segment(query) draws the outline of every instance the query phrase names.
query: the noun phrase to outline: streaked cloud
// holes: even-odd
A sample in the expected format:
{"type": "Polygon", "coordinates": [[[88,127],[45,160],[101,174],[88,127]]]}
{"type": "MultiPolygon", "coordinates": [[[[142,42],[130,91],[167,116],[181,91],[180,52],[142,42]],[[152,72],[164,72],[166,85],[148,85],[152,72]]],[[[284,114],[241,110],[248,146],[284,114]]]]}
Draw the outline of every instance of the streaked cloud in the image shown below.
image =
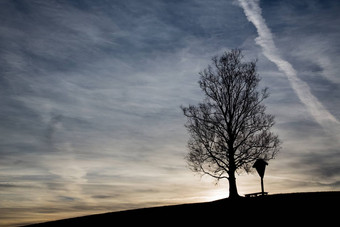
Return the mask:
{"type": "MultiPolygon", "coordinates": [[[[244,10],[232,1],[219,0],[209,1],[200,0],[178,1],[86,1],[5,0],[0,3],[0,64],[0,210],[0,226],[10,222],[14,225],[58,218],[150,206],[212,200],[227,196],[227,181],[215,186],[212,179],[195,175],[188,170],[184,159],[188,136],[183,125],[185,121],[179,106],[197,103],[203,98],[197,84],[198,72],[205,68],[213,56],[231,48],[242,47],[246,59],[258,58],[259,72],[264,86],[270,87],[271,95],[267,101],[268,111],[276,116],[276,131],[284,142],[282,151],[276,159],[269,163],[265,180],[266,188],[271,193],[339,189],[339,172],[337,166],[340,160],[338,149],[337,136],[326,133],[316,122],[310,111],[317,107],[307,92],[304,96],[311,108],[305,108],[292,88],[292,84],[309,91],[325,108],[315,114],[329,111],[337,120],[340,112],[337,101],[340,96],[337,58],[340,52],[336,47],[340,33],[332,27],[330,21],[337,18],[339,6],[335,5],[322,7],[313,1],[306,2],[308,10],[294,5],[296,1],[261,2],[262,11],[249,11],[259,23],[259,35],[245,15],[244,10]],[[317,25],[328,36],[323,38],[307,24],[308,20],[317,25]],[[263,46],[261,51],[254,41],[254,36],[260,36],[255,41],[263,46]],[[321,15],[333,15],[324,19],[321,15]],[[311,56],[320,53],[317,58],[311,56]],[[286,74],[290,75],[290,83],[286,74]]],[[[237,180],[240,194],[259,191],[259,180],[256,174],[238,176],[237,180]]],[[[323,121],[332,122],[330,114],[317,118],[325,125],[323,121]]]]}
{"type": "Polygon", "coordinates": [[[291,85],[295,92],[298,96],[302,103],[305,105],[309,112],[317,122],[327,130],[335,124],[338,126],[340,126],[339,122],[320,102],[312,93],[307,83],[298,78],[296,71],[290,63],[281,57],[279,51],[276,47],[274,41],[273,36],[270,30],[267,25],[265,20],[262,16],[261,8],[260,8],[258,0],[238,0],[245,13],[249,21],[253,23],[257,30],[259,36],[255,39],[256,43],[262,47],[264,55],[277,66],[280,71],[284,72],[290,82],[291,85]]]}

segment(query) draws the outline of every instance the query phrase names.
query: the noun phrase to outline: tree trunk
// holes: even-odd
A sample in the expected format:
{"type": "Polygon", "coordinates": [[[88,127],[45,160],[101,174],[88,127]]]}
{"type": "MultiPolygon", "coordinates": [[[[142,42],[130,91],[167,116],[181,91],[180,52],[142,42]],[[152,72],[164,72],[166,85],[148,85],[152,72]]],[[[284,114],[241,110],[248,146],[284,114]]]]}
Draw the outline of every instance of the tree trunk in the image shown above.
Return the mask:
{"type": "Polygon", "coordinates": [[[236,182],[235,174],[235,170],[231,170],[230,172],[229,170],[229,178],[228,176],[229,184],[229,198],[238,198],[239,196],[237,189],[236,182]]]}

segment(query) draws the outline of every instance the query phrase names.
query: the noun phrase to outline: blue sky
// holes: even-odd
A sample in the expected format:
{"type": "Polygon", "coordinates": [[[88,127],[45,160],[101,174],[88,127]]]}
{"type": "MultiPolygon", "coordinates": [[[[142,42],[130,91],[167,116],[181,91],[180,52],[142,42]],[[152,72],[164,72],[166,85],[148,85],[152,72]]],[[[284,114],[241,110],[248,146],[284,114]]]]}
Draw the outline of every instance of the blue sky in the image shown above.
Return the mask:
{"type": "MultiPolygon", "coordinates": [[[[282,149],[277,158],[269,163],[265,178],[265,189],[270,193],[333,190],[340,190],[340,136],[340,88],[340,44],[339,15],[340,5],[338,1],[309,1],[183,0],[142,0],[54,1],[38,0],[28,1],[3,0],[0,4],[0,106],[0,224],[7,225],[27,223],[88,214],[150,206],[214,200],[228,196],[227,182],[220,182],[217,186],[212,178],[196,176],[188,169],[184,160],[188,135],[184,127],[185,119],[179,106],[200,103],[202,96],[198,84],[198,73],[210,63],[212,57],[233,48],[241,48],[247,60],[258,59],[258,72],[262,78],[261,85],[269,87],[270,97],[266,100],[267,112],[276,116],[276,124],[273,129],[282,139],[282,149]]],[[[259,177],[254,173],[237,177],[238,189],[241,194],[260,191],[259,177]]]]}

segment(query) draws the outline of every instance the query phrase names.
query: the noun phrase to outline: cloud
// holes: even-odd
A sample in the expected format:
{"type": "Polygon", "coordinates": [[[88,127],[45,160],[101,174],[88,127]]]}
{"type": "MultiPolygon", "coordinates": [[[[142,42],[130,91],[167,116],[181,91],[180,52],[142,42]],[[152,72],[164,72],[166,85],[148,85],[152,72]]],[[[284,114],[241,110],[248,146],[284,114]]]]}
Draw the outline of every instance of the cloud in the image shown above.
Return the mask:
{"type": "Polygon", "coordinates": [[[339,121],[332,115],[312,93],[308,84],[303,81],[297,76],[297,72],[289,62],[283,59],[280,55],[279,51],[276,47],[274,41],[273,36],[262,15],[261,9],[258,0],[252,0],[248,1],[244,0],[238,0],[245,13],[249,21],[253,23],[257,30],[259,36],[255,39],[256,43],[262,47],[264,55],[277,66],[279,70],[283,72],[287,77],[293,89],[303,104],[305,105],[309,112],[318,123],[327,130],[331,129],[331,132],[334,132],[334,124],[338,126],[340,125],[339,121]]]}
{"type": "MultiPolygon", "coordinates": [[[[167,8],[156,3],[151,6],[137,1],[130,7],[124,6],[130,2],[122,1],[121,11],[114,5],[97,11],[91,8],[84,10],[70,5],[66,2],[36,1],[29,4],[22,3],[24,13],[7,2],[7,6],[0,9],[2,18],[6,17],[6,23],[1,23],[1,48],[0,59],[4,73],[0,75],[1,81],[1,98],[1,160],[0,187],[7,190],[0,190],[0,208],[8,209],[7,216],[11,215],[10,209],[20,203],[32,217],[40,211],[65,215],[62,211],[69,210],[72,215],[77,215],[79,211],[90,213],[107,210],[117,210],[155,205],[197,200],[199,188],[207,192],[209,186],[194,178],[185,167],[184,157],[186,137],[180,105],[196,101],[198,92],[197,74],[215,53],[214,45],[205,45],[203,40],[173,25],[161,15],[167,8]],[[103,196],[111,197],[103,202],[103,196]],[[42,209],[52,206],[56,209],[42,209]],[[151,13],[141,13],[145,10],[151,13]]],[[[21,211],[16,217],[28,215],[21,211]]]]}
{"type": "Polygon", "coordinates": [[[340,113],[340,108],[331,101],[339,98],[339,90],[340,78],[338,74],[340,67],[335,63],[339,61],[339,48],[338,41],[340,38],[340,31],[334,26],[340,22],[338,13],[340,6],[338,2],[330,1],[309,1],[304,3],[303,11],[298,5],[298,3],[292,2],[289,4],[281,2],[270,6],[263,5],[263,10],[266,16],[270,15],[267,20],[267,22],[275,35],[275,43],[280,52],[285,59],[292,64],[294,68],[298,73],[299,78],[308,84],[312,92],[330,113],[337,117],[340,113]]]}
{"type": "MultiPolygon", "coordinates": [[[[241,8],[226,0],[208,1],[200,0],[178,1],[42,1],[11,1],[3,1],[0,10],[0,60],[1,64],[0,85],[0,143],[0,206],[7,211],[0,215],[17,219],[29,216],[38,221],[53,212],[54,218],[82,215],[103,211],[129,209],[138,207],[210,200],[225,196],[226,181],[215,187],[212,179],[196,176],[189,171],[183,158],[186,152],[187,134],[183,125],[185,121],[179,106],[196,103],[203,98],[197,82],[198,73],[210,63],[211,57],[225,50],[240,46],[245,49],[246,56],[255,57],[259,49],[254,50],[252,39],[254,28],[246,19],[241,8]]],[[[269,100],[268,109],[277,115],[279,135],[284,137],[285,152],[268,167],[268,177],[278,176],[283,178],[268,189],[278,192],[285,192],[292,184],[282,188],[281,183],[290,178],[308,180],[307,170],[315,170],[319,167],[313,158],[310,169],[303,157],[314,147],[313,154],[324,145],[323,151],[334,150],[331,140],[326,140],[322,129],[305,117],[307,112],[302,105],[298,104],[286,78],[265,59],[259,59],[262,81],[275,89],[269,100]],[[285,169],[295,157],[297,166],[301,159],[303,169],[285,169]],[[296,154],[301,149],[301,155],[296,154]]],[[[324,159],[323,163],[328,165],[318,177],[327,177],[328,181],[319,181],[325,184],[338,181],[335,164],[324,159]]],[[[239,185],[240,192],[248,193],[257,186],[258,176],[246,176],[247,184],[239,185]]],[[[273,38],[268,29],[262,36],[264,45],[270,46],[273,38]]],[[[301,71],[293,63],[291,70],[301,71]]],[[[329,105],[334,106],[335,100],[329,99],[329,105]]],[[[281,67],[287,71],[289,62],[281,67]]],[[[312,44],[318,40],[313,38],[308,43],[312,44]]],[[[277,49],[270,56],[274,59],[277,49]]],[[[276,62],[284,62],[279,57],[276,62]]],[[[335,62],[329,61],[333,68],[335,62]]],[[[295,190],[299,185],[289,190],[295,190]]]]}

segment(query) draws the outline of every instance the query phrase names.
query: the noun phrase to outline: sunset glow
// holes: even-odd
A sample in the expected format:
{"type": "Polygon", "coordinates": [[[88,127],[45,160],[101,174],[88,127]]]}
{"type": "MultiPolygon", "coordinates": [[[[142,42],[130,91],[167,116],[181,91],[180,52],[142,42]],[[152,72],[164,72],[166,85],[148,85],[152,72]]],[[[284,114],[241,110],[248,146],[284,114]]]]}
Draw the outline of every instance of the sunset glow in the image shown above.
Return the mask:
{"type": "MultiPolygon", "coordinates": [[[[15,226],[99,213],[155,206],[211,201],[228,197],[228,182],[225,178],[218,183],[208,176],[201,176],[190,171],[184,158],[188,152],[187,143],[189,136],[184,126],[186,120],[179,106],[199,103],[203,98],[198,84],[199,72],[209,65],[212,57],[234,48],[240,48],[246,60],[256,59],[262,87],[268,87],[270,95],[265,101],[266,112],[275,116],[276,125],[272,128],[282,141],[282,148],[276,159],[269,161],[264,178],[264,189],[271,194],[291,192],[340,190],[340,44],[340,1],[250,0],[185,0],[181,1],[163,0],[2,0],[0,4],[0,97],[0,226],[15,226]]],[[[236,178],[239,195],[261,191],[260,178],[255,171],[248,174],[241,171],[236,178]]]]}

